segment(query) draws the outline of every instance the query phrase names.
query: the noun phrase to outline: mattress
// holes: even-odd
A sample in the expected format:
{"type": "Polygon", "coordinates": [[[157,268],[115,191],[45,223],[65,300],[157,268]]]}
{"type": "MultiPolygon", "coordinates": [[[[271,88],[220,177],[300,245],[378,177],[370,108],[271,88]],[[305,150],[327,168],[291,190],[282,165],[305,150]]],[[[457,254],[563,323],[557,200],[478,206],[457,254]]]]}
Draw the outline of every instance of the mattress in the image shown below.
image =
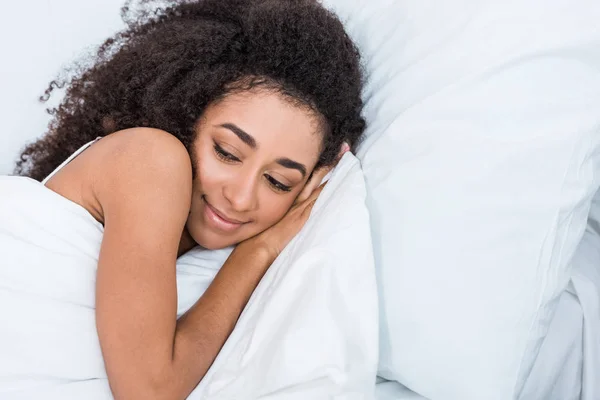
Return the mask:
{"type": "MultiPolygon", "coordinates": [[[[542,344],[534,366],[527,379],[519,400],[600,400],[600,382],[597,378],[600,374],[600,233],[590,228],[585,233],[580,245],[573,260],[573,273],[569,285],[559,300],[556,312],[550,324],[548,333],[542,344]]],[[[376,389],[376,400],[428,400],[398,383],[379,380],[376,389]]]]}

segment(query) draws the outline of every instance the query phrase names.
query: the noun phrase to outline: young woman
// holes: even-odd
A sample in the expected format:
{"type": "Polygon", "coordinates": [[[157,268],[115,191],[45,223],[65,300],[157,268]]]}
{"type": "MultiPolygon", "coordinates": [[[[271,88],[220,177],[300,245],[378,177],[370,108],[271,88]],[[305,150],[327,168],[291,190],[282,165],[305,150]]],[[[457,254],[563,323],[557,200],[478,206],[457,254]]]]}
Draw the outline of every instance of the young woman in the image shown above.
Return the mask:
{"type": "Polygon", "coordinates": [[[96,312],[97,330],[111,388],[116,399],[184,399],[201,380],[231,332],[247,300],[270,264],[306,221],[320,190],[317,186],[340,153],[356,145],[365,125],[361,115],[361,78],[358,52],[336,17],[312,0],[200,0],[172,3],[170,7],[152,12],[134,12],[125,7],[128,29],[103,43],[92,65],[67,81],[51,83],[45,98],[64,82],[68,90],[45,136],[25,149],[15,172],[41,181],[47,188],[84,208],[103,228],[96,283],[96,312]],[[205,294],[182,318],[176,320],[176,258],[197,244],[210,250],[237,245],[205,294]]]}

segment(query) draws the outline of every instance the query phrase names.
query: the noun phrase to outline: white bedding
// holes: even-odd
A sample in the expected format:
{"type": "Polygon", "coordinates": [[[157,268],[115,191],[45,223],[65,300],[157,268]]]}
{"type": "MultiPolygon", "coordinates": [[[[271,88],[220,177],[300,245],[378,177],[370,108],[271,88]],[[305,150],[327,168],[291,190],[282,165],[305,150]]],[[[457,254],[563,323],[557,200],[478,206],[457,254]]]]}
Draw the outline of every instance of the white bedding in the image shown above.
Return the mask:
{"type": "Polygon", "coordinates": [[[573,292],[571,283],[568,290],[561,295],[554,317],[551,322],[548,333],[540,347],[540,351],[520,396],[520,400],[580,400],[582,382],[583,342],[583,311],[577,295],[573,292]]]}
{"type": "Polygon", "coordinates": [[[376,387],[376,400],[427,400],[427,399],[413,392],[399,383],[395,382],[384,381],[377,384],[376,387]]]}
{"type": "Polygon", "coordinates": [[[549,331],[540,349],[537,359],[520,396],[520,400],[600,400],[600,316],[600,237],[588,226],[573,259],[573,273],[568,288],[560,298],[556,313],[550,325],[549,331]]]}
{"type": "MultiPolygon", "coordinates": [[[[534,365],[561,296],[572,275],[571,261],[585,228],[591,199],[600,184],[600,2],[596,0],[452,1],[383,0],[325,0],[338,12],[361,50],[367,72],[366,99],[367,137],[358,151],[368,188],[380,298],[381,321],[379,375],[399,382],[433,400],[505,400],[518,398],[534,365]]],[[[548,377],[543,384],[555,384],[548,377]]]]}
{"type": "Polygon", "coordinates": [[[579,300],[583,313],[583,338],[582,393],[581,400],[600,400],[600,352],[600,236],[588,227],[574,260],[574,271],[572,279],[572,286],[579,300]]]}
{"type": "MultiPolygon", "coordinates": [[[[231,335],[211,368],[189,399],[353,399],[361,400],[373,397],[377,362],[377,300],[368,215],[364,204],[365,188],[357,159],[348,153],[336,169],[313,211],[314,216],[271,267],[255,291],[231,335]]],[[[111,398],[95,326],[95,275],[103,228],[86,210],[28,178],[0,176],[0,374],[0,399],[14,400],[23,399],[67,400],[71,399],[104,400],[111,398]]],[[[177,267],[179,315],[192,304],[206,289],[228,252],[204,252],[196,249],[179,260],[177,267]]]]}
{"type": "MultiPolygon", "coordinates": [[[[600,333],[600,236],[589,228],[585,234],[573,260],[573,276],[567,290],[563,293],[558,301],[557,311],[550,324],[549,331],[540,348],[537,359],[520,396],[520,400],[596,400],[600,399],[600,333]]],[[[377,400],[428,400],[396,382],[382,382],[377,384],[377,400]]]]}

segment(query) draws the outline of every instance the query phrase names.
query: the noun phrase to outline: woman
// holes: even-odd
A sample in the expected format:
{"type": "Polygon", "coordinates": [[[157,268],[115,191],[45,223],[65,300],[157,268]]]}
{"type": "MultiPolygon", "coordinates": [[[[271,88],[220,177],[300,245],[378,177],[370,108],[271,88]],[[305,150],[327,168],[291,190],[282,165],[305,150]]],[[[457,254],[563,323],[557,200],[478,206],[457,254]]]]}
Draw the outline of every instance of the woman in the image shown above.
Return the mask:
{"type": "MultiPolygon", "coordinates": [[[[104,228],[96,278],[96,317],[98,334],[111,389],[115,398],[184,399],[201,380],[231,332],[252,291],[281,250],[303,226],[321,188],[316,187],[342,151],[355,146],[365,126],[361,114],[359,54],[338,20],[313,0],[207,0],[171,4],[168,9],[134,14],[125,7],[128,29],[103,43],[92,66],[69,81],[65,99],[55,112],[48,134],[25,149],[15,171],[42,181],[51,190],[86,209],[104,228]],[[176,320],[175,258],[197,244],[211,250],[238,244],[206,293],[182,318],[176,320]]],[[[53,82],[46,93],[46,100],[61,82],[53,82]]]]}

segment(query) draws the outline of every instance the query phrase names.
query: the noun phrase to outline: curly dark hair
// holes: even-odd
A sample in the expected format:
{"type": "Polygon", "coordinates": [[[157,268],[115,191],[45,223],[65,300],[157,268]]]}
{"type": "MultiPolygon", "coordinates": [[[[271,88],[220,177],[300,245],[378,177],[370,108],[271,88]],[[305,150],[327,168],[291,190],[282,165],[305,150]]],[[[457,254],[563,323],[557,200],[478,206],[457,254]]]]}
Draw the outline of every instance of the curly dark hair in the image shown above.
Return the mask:
{"type": "Polygon", "coordinates": [[[361,98],[362,78],[359,53],[337,17],[314,0],[171,0],[162,8],[152,7],[152,0],[129,0],[122,9],[122,16],[128,28],[103,42],[87,67],[81,67],[69,76],[52,81],[40,100],[46,102],[57,88],[67,87],[65,96],[59,106],[48,110],[54,116],[45,135],[25,148],[15,168],[15,173],[41,180],[84,143],[119,130],[135,127],[150,127],[162,129],[174,135],[188,148],[194,137],[194,126],[208,105],[234,91],[263,86],[288,96],[293,100],[310,108],[325,122],[323,147],[318,166],[332,165],[343,140],[355,148],[366,126],[361,114],[363,104],[361,98]]]}

